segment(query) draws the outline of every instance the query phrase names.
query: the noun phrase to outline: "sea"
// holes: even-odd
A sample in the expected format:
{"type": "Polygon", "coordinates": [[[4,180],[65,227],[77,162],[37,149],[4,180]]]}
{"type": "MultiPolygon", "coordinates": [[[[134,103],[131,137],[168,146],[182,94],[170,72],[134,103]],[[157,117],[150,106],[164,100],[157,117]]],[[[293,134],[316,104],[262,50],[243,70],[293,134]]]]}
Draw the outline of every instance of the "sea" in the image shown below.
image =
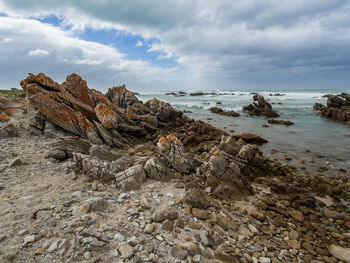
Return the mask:
{"type": "Polygon", "coordinates": [[[330,175],[338,175],[340,168],[345,169],[350,175],[350,125],[322,117],[313,110],[313,104],[318,103],[326,104],[327,99],[324,95],[329,94],[350,93],[350,89],[346,90],[333,89],[291,90],[272,90],[229,90],[224,91],[214,90],[201,92],[214,94],[199,96],[193,96],[187,95],[183,96],[165,95],[169,92],[143,92],[138,97],[144,102],[153,98],[158,98],[172,105],[175,109],[185,111],[185,115],[194,119],[207,122],[232,134],[247,133],[254,133],[268,140],[261,148],[265,155],[297,165],[304,164],[310,172],[315,172],[321,167],[325,167],[330,175]],[[257,92],[264,97],[281,116],[275,119],[289,120],[296,124],[290,126],[267,124],[268,118],[255,116],[253,117],[242,111],[242,107],[253,102],[253,92],[257,92]],[[229,117],[211,113],[208,108],[216,106],[226,110],[234,110],[242,115],[239,117],[229,117]],[[284,96],[270,96],[278,93],[284,96]],[[263,123],[271,126],[263,128],[263,123]],[[291,156],[293,160],[287,161],[291,156]]]}

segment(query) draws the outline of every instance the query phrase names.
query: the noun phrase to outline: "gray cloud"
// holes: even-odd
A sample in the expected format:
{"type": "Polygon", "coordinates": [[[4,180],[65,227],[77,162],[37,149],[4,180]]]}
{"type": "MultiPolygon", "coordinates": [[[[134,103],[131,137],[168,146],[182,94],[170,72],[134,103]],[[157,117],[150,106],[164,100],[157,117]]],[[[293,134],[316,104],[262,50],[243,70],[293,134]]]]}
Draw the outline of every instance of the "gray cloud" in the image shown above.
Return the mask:
{"type": "MultiPolygon", "coordinates": [[[[335,85],[344,87],[349,80],[348,74],[350,67],[350,3],[342,0],[329,1],[325,0],[294,0],[288,1],[266,0],[230,1],[219,0],[215,1],[174,1],[118,1],[106,0],[98,2],[90,0],[58,1],[0,0],[0,5],[10,16],[31,17],[44,16],[50,14],[61,16],[64,24],[72,26],[72,30],[84,30],[84,28],[105,29],[121,29],[133,34],[142,35],[145,39],[158,38],[160,42],[153,45],[150,49],[164,52],[169,55],[161,57],[175,56],[182,70],[181,84],[193,88],[229,88],[233,83],[248,86],[260,85],[264,81],[278,86],[290,82],[308,86],[330,85],[328,81],[334,81],[335,85]]],[[[170,88],[170,83],[176,86],[178,69],[164,71],[140,60],[136,66],[115,51],[118,58],[114,63],[115,68],[106,65],[111,61],[106,57],[95,58],[84,54],[83,49],[71,47],[64,49],[70,58],[65,63],[73,63],[74,67],[93,75],[93,71],[98,67],[105,69],[109,75],[139,85],[145,85],[146,81],[157,83],[158,87],[170,88]],[[118,63],[130,65],[121,68],[118,63]],[[161,77],[168,81],[160,81],[161,77]]],[[[48,40],[51,46],[49,57],[60,57],[60,49],[48,40]]],[[[34,45],[33,50],[40,49],[46,50],[46,43],[41,47],[34,45]]],[[[2,34],[3,39],[13,37],[2,34]]]]}

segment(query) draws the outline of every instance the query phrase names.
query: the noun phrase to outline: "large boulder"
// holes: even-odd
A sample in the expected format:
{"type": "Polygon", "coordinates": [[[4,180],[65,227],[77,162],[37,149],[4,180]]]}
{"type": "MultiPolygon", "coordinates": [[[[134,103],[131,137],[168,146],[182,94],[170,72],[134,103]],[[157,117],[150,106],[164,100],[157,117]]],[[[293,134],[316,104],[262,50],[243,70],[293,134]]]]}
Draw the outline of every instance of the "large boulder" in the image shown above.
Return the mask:
{"type": "Polygon", "coordinates": [[[162,181],[165,181],[171,178],[172,173],[171,170],[163,159],[158,157],[151,157],[145,164],[144,168],[146,172],[148,178],[154,179],[162,181]]]}

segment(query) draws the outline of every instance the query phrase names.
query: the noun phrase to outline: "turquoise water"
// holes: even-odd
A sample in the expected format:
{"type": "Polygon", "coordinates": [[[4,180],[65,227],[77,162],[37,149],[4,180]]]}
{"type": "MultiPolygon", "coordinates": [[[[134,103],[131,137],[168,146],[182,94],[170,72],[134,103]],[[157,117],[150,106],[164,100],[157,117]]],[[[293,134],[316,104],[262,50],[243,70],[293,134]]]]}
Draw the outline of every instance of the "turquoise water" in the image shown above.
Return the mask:
{"type": "Polygon", "coordinates": [[[350,93],[350,90],[300,90],[288,91],[284,90],[258,91],[266,100],[272,104],[273,108],[280,113],[281,117],[275,119],[281,119],[293,121],[296,124],[288,127],[281,125],[271,125],[267,128],[262,127],[263,124],[267,124],[267,118],[261,117],[251,117],[242,111],[242,106],[250,104],[253,101],[251,91],[236,91],[215,91],[219,95],[189,96],[177,97],[163,93],[145,93],[140,95],[139,98],[144,101],[155,97],[169,103],[176,109],[189,111],[193,112],[185,114],[192,118],[205,121],[228,132],[232,130],[236,133],[248,132],[257,134],[269,140],[262,148],[265,153],[269,154],[271,149],[277,149],[281,152],[277,153],[278,158],[284,158],[285,155],[291,156],[297,159],[302,159],[306,161],[307,167],[315,169],[320,166],[326,166],[332,174],[337,173],[339,167],[350,171],[350,137],[345,135],[350,135],[350,125],[345,124],[322,117],[312,110],[315,102],[325,104],[327,99],[321,97],[326,94],[337,94],[341,92],[345,92],[350,93]],[[234,110],[240,113],[241,117],[236,118],[223,116],[211,113],[208,109],[214,106],[220,107],[226,110],[234,110]],[[268,96],[277,93],[285,94],[285,96],[268,96]],[[221,105],[216,105],[216,102],[221,102],[221,105]],[[305,153],[306,148],[311,152],[305,153]]]}

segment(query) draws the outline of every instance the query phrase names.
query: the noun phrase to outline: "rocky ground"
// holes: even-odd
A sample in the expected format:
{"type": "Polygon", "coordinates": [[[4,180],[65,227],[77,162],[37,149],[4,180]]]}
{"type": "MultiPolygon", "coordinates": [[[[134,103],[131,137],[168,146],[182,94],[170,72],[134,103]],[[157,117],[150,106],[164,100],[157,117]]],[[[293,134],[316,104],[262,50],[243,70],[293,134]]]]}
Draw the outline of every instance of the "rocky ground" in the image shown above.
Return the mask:
{"type": "MultiPolygon", "coordinates": [[[[72,137],[72,133],[50,122],[51,115],[47,114],[43,130],[34,129],[33,121],[38,113],[23,107],[11,119],[11,123],[2,123],[0,129],[0,193],[0,262],[236,262],[313,262],[350,262],[350,182],[345,173],[330,177],[314,174],[304,175],[293,167],[266,158],[247,136],[232,137],[203,123],[182,118],[183,126],[169,129],[158,126],[159,136],[137,137],[138,143],[123,147],[109,147],[105,144],[95,144],[86,136],[72,137]],[[178,136],[167,134],[171,130],[178,136]]],[[[135,123],[130,121],[121,129],[129,131],[135,123]]],[[[131,141],[132,135],[125,134],[131,141]]]]}

